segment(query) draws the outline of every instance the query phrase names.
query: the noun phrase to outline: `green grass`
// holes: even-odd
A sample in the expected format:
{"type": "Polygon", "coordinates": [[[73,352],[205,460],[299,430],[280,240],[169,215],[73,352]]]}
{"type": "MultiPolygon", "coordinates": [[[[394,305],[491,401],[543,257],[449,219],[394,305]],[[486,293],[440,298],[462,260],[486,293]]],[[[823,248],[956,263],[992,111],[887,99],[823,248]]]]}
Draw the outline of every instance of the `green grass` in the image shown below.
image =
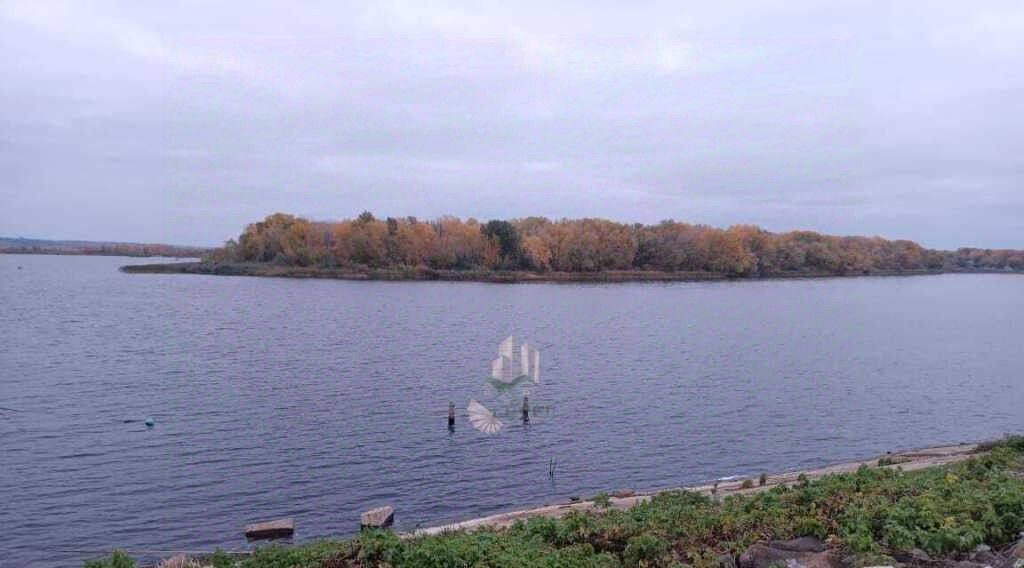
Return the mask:
{"type": "MultiPolygon", "coordinates": [[[[951,466],[911,472],[863,467],[855,473],[828,476],[816,481],[803,481],[793,488],[777,487],[752,495],[733,495],[717,502],[691,492],[666,492],[625,512],[607,508],[595,513],[573,513],[561,519],[533,518],[505,530],[450,534],[403,540],[388,532],[367,532],[350,541],[322,542],[293,547],[269,547],[235,563],[238,568],[330,568],[346,566],[383,566],[429,568],[452,568],[465,566],[512,567],[714,566],[720,554],[738,554],[759,540],[814,536],[854,553],[876,555],[919,548],[938,556],[973,550],[979,543],[996,547],[1011,542],[1024,528],[1024,437],[1014,437],[993,446],[991,453],[951,466]]],[[[122,568],[120,564],[91,564],[90,568],[122,568]]]]}

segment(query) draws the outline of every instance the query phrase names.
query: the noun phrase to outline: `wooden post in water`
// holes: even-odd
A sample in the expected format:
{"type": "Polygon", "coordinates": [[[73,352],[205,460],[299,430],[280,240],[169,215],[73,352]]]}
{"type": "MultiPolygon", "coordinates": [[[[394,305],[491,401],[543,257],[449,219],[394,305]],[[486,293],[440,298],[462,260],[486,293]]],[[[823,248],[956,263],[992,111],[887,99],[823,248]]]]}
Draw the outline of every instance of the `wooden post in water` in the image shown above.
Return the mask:
{"type": "Polygon", "coordinates": [[[530,409],[529,407],[528,396],[524,396],[522,410],[522,419],[524,424],[528,424],[530,420],[529,415],[530,409]]]}
{"type": "Polygon", "coordinates": [[[455,406],[453,402],[450,402],[448,412],[448,431],[454,431],[455,427],[455,406]]]}

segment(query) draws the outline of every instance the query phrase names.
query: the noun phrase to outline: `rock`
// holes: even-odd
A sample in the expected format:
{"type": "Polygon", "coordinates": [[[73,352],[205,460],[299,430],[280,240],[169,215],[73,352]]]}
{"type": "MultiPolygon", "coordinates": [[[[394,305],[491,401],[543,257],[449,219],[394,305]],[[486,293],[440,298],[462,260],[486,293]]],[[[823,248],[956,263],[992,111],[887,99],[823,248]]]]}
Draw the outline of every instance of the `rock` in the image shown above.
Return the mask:
{"type": "Polygon", "coordinates": [[[827,550],[823,542],[809,536],[788,541],[776,541],[769,543],[758,543],[747,549],[740,557],[739,568],[776,568],[781,565],[790,568],[839,568],[841,564],[840,558],[831,551],[827,550]]]}
{"type": "Polygon", "coordinates": [[[890,556],[874,553],[853,553],[846,556],[842,559],[842,564],[844,568],[892,568],[899,565],[896,559],[890,556]]]}
{"type": "Polygon", "coordinates": [[[292,536],[294,532],[294,521],[291,517],[277,520],[250,524],[245,527],[245,534],[248,539],[263,539],[287,537],[292,536]]]}
{"type": "Polygon", "coordinates": [[[197,561],[190,558],[183,552],[172,557],[162,560],[157,566],[157,568],[201,568],[202,564],[197,561]]]}
{"type": "Polygon", "coordinates": [[[967,556],[967,561],[978,563],[989,566],[999,566],[1003,564],[1004,560],[998,555],[992,552],[992,549],[988,545],[982,544],[976,547],[974,551],[967,556]]]}
{"type": "Polygon", "coordinates": [[[382,506],[362,513],[361,518],[361,528],[385,528],[389,527],[393,524],[394,514],[394,508],[390,506],[382,506]]]}
{"type": "Polygon", "coordinates": [[[1024,560],[1024,533],[1021,533],[1020,538],[1007,552],[1007,556],[1011,562],[1015,560],[1024,560]]]}
{"type": "Polygon", "coordinates": [[[624,489],[622,490],[618,490],[613,492],[610,496],[617,498],[626,498],[635,496],[635,492],[632,490],[624,489]]]}
{"type": "Polygon", "coordinates": [[[827,548],[824,542],[814,537],[807,536],[783,541],[772,541],[768,544],[773,548],[795,552],[824,552],[827,548]]]}
{"type": "Polygon", "coordinates": [[[1021,533],[1019,540],[1006,551],[1006,557],[1001,568],[1024,568],[1024,533],[1021,533]]]}
{"type": "Polygon", "coordinates": [[[937,564],[942,568],[993,568],[990,564],[970,561],[957,561],[941,562],[941,561],[937,564]]]}
{"type": "MultiPolygon", "coordinates": [[[[891,554],[899,563],[917,566],[920,565],[932,565],[945,564],[940,560],[935,560],[926,552],[919,548],[915,548],[905,551],[895,551],[891,554]]],[[[955,564],[956,560],[950,560],[945,562],[951,565],[955,564]]]]}
{"type": "Polygon", "coordinates": [[[926,562],[931,561],[931,557],[923,549],[915,548],[908,551],[907,553],[912,560],[920,562],[926,562]]]}
{"type": "Polygon", "coordinates": [[[998,555],[990,551],[983,551],[979,552],[975,552],[969,555],[968,560],[971,562],[994,567],[1004,564],[1005,560],[998,555]]]}

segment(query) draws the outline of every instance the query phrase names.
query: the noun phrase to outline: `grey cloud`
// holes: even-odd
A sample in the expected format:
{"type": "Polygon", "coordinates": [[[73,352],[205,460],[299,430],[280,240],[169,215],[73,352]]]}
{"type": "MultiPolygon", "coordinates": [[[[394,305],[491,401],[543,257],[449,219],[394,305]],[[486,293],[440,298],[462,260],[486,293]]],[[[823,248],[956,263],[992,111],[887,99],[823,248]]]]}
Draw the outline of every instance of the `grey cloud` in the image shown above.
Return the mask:
{"type": "Polygon", "coordinates": [[[285,6],[259,3],[186,4],[11,2],[0,5],[0,234],[214,244],[236,234],[244,224],[278,209],[322,219],[353,215],[366,208],[382,214],[496,217],[593,215],[646,223],[669,217],[721,225],[754,222],[773,230],[796,228],[910,238],[938,248],[965,245],[1023,247],[1022,152],[1024,9],[1018,2],[961,3],[789,2],[647,3],[626,8],[620,3],[312,3],[285,6]]]}

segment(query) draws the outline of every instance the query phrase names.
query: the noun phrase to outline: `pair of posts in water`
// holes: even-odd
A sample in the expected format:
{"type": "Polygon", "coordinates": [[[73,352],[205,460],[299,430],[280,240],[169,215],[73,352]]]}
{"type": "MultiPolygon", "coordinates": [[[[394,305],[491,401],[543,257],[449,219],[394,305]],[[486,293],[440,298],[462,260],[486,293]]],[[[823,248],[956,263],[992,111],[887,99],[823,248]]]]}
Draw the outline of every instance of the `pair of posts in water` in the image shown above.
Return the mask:
{"type": "MultiPolygon", "coordinates": [[[[455,427],[456,412],[454,403],[450,401],[448,412],[448,431],[454,431],[455,427]]],[[[522,408],[522,420],[524,424],[528,424],[530,421],[529,415],[530,411],[528,396],[524,396],[522,408]]]]}

